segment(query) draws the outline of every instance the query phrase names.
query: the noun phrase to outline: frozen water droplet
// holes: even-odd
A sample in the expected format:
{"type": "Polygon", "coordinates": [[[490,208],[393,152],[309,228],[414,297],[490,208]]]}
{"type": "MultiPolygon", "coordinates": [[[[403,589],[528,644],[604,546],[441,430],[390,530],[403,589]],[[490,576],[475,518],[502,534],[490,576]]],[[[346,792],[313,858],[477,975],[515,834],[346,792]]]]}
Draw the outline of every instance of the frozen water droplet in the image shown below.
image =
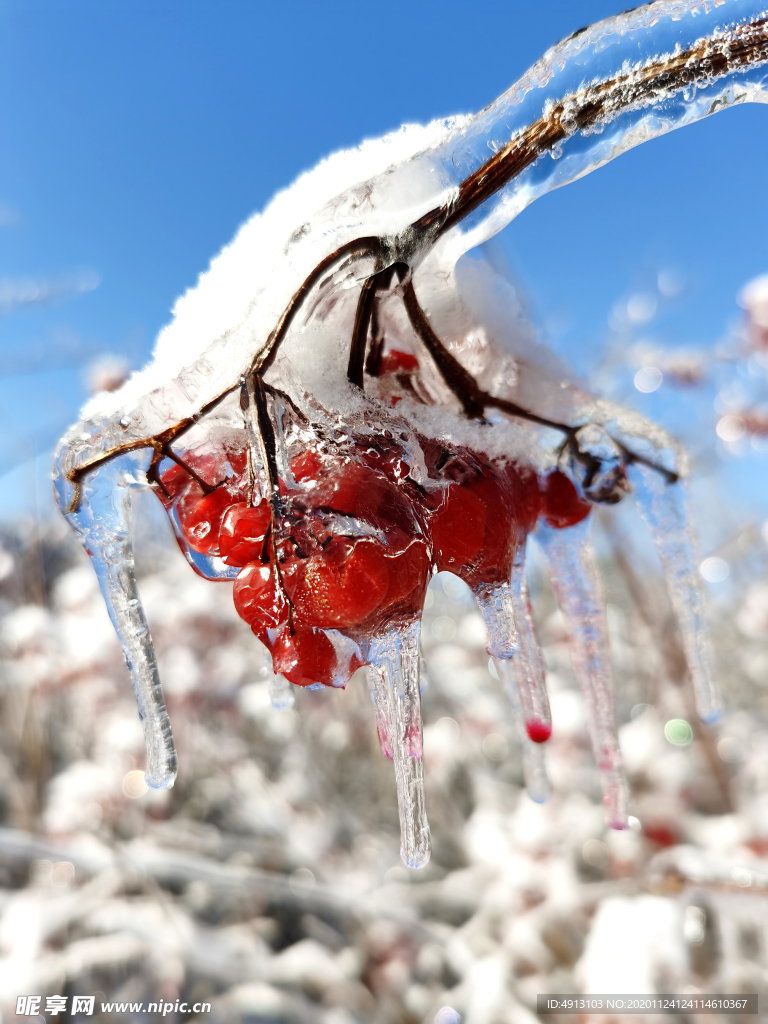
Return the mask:
{"type": "Polygon", "coordinates": [[[425,866],[429,860],[431,851],[430,831],[426,813],[424,790],[419,680],[419,622],[402,629],[393,629],[372,640],[368,654],[371,663],[367,669],[369,686],[374,700],[380,741],[384,750],[394,760],[401,831],[401,858],[408,867],[417,868],[425,866]],[[386,740],[382,741],[382,725],[385,729],[386,740]]]}
{"type": "Polygon", "coordinates": [[[721,714],[721,697],[713,677],[713,662],[709,637],[704,616],[704,597],[689,522],[685,490],[680,482],[669,482],[662,474],[639,462],[628,466],[628,474],[639,512],[651,531],[663,566],[672,603],[677,619],[694,691],[698,714],[704,722],[714,722],[721,714]]]}
{"type": "Polygon", "coordinates": [[[607,628],[598,567],[589,538],[589,518],[574,526],[558,530],[540,522],[535,535],[544,556],[556,595],[570,633],[570,648],[575,676],[583,696],[590,736],[601,780],[609,825],[615,828],[627,828],[627,797],[617,733],[607,628]]]}
{"type": "MultiPolygon", "coordinates": [[[[136,584],[130,529],[130,488],[145,478],[152,452],[145,449],[109,460],[83,478],[78,510],[66,513],[69,522],[82,541],[91,558],[110,617],[119,639],[130,674],[145,738],[146,752],[145,782],[152,788],[163,789],[172,786],[176,777],[177,759],[159,677],[154,649],[136,584]]],[[[61,507],[67,508],[66,483],[60,474],[55,482],[61,507]]]]}

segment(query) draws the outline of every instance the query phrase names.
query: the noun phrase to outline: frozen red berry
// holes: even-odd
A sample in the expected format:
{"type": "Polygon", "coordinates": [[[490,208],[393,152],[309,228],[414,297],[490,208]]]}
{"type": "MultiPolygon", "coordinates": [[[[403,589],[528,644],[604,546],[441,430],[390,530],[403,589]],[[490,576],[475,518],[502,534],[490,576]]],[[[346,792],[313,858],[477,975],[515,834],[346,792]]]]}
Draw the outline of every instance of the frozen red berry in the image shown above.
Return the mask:
{"type": "Polygon", "coordinates": [[[284,625],[288,619],[288,605],[276,579],[274,568],[271,564],[257,563],[248,564],[239,574],[234,584],[233,597],[237,613],[251,628],[255,634],[261,636],[269,629],[275,629],[284,625]]]}
{"type": "Polygon", "coordinates": [[[389,373],[402,373],[409,374],[418,371],[419,367],[418,359],[410,353],[407,353],[401,350],[393,349],[382,356],[378,365],[378,376],[382,376],[389,373]]]}
{"type": "Polygon", "coordinates": [[[531,720],[526,722],[526,731],[530,739],[536,743],[544,743],[550,738],[552,731],[551,725],[537,720],[531,720]]]}
{"type": "Polygon", "coordinates": [[[420,540],[414,540],[400,552],[385,559],[388,563],[388,587],[385,595],[379,606],[389,619],[397,615],[408,617],[418,615],[423,605],[429,578],[430,561],[426,544],[420,540]]]}
{"type": "Polygon", "coordinates": [[[573,482],[564,474],[558,471],[554,471],[544,478],[541,486],[542,500],[542,516],[549,525],[558,529],[570,527],[584,520],[589,514],[591,510],[591,504],[579,494],[573,482]]]}
{"type": "Polygon", "coordinates": [[[249,508],[244,502],[230,506],[222,520],[219,545],[220,555],[229,566],[244,566],[251,562],[260,561],[264,552],[265,538],[271,522],[271,513],[269,503],[263,500],[255,506],[249,508]]]}
{"type": "Polygon", "coordinates": [[[457,573],[464,567],[470,565],[480,550],[485,529],[486,513],[485,507],[479,496],[457,483],[451,483],[432,498],[433,515],[430,520],[430,529],[435,565],[438,571],[449,571],[457,573]]]}
{"type": "Polygon", "coordinates": [[[354,541],[340,537],[332,537],[323,550],[305,559],[295,559],[285,566],[283,576],[287,594],[301,618],[313,627],[342,629],[359,626],[377,609],[386,595],[389,584],[389,569],[382,544],[365,539],[354,541]]]}
{"type": "Polygon", "coordinates": [[[308,686],[319,682],[329,686],[333,685],[337,664],[336,652],[334,646],[322,630],[298,625],[292,632],[287,625],[271,646],[274,671],[283,675],[291,682],[300,686],[308,686]]]}
{"type": "Polygon", "coordinates": [[[507,463],[503,469],[503,473],[508,481],[513,511],[519,533],[527,536],[533,529],[541,512],[542,502],[538,478],[532,470],[513,463],[507,463]]]}
{"type": "Polygon", "coordinates": [[[302,483],[317,479],[323,466],[322,458],[318,452],[310,447],[305,450],[291,461],[291,471],[296,481],[302,483]]]}
{"type": "Polygon", "coordinates": [[[190,546],[195,550],[204,554],[219,554],[219,537],[223,518],[233,503],[233,497],[225,487],[219,487],[190,504],[185,503],[179,514],[182,531],[190,546]]]}

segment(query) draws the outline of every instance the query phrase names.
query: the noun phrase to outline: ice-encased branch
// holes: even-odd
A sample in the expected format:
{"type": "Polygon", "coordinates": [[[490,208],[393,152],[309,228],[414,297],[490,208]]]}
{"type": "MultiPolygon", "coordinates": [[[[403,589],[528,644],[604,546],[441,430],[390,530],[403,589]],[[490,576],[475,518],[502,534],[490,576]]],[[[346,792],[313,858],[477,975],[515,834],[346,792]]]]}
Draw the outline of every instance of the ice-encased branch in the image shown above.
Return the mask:
{"type": "Polygon", "coordinates": [[[444,265],[499,231],[537,197],[591,172],[632,147],[739,102],[765,102],[768,52],[768,8],[754,0],[662,0],[598,24],[555,46],[504,95],[475,116],[410,129],[329,158],[276,199],[244,227],[195,288],[177,303],[174,321],[160,334],[153,363],[113,394],[98,396],[85,410],[85,419],[65,436],[60,462],[69,480],[115,451],[127,451],[194,421],[206,407],[237,386],[241,374],[267,360],[286,334],[303,328],[308,293],[317,289],[348,289],[398,261],[414,268],[434,253],[444,265]]]}

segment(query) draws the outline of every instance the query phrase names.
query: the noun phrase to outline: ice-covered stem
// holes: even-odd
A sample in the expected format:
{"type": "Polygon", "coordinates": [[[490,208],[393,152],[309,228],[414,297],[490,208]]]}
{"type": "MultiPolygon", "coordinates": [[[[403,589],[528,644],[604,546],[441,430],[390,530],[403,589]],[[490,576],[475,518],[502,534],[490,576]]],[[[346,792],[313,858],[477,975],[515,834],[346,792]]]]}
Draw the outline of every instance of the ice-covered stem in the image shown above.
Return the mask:
{"type": "Polygon", "coordinates": [[[685,490],[682,483],[669,481],[662,475],[639,463],[628,466],[628,474],[634,497],[641,515],[652,533],[662,564],[680,631],[683,648],[691,677],[698,714],[705,723],[715,722],[721,714],[721,698],[713,677],[713,658],[704,613],[704,596],[688,516],[685,490]]]}
{"type": "MultiPolygon", "coordinates": [[[[127,454],[109,461],[87,476],[83,483],[78,511],[66,517],[82,541],[91,558],[108,611],[122,648],[130,674],[145,739],[146,753],[145,779],[149,786],[159,789],[171,788],[176,778],[177,759],[159,677],[154,647],[137,589],[130,532],[130,488],[145,481],[151,452],[127,454]]],[[[60,504],[66,508],[63,479],[59,476],[56,482],[60,504]]]]}
{"type": "MultiPolygon", "coordinates": [[[[167,377],[148,372],[145,391],[153,397],[148,408],[140,406],[136,379],[110,397],[65,437],[61,470],[76,485],[83,472],[116,453],[133,450],[153,440],[171,441],[238,385],[240,374],[268,368],[283,340],[305,314],[309,296],[337,287],[342,278],[364,282],[398,264],[415,269],[439,243],[442,263],[451,265],[460,255],[498,232],[539,196],[588,174],[636,145],[738,103],[766,101],[768,22],[763,0],[661,0],[580,31],[550,50],[508,91],[469,121],[461,120],[438,141],[392,165],[388,161],[364,183],[372,195],[368,204],[355,203],[356,216],[328,217],[330,195],[319,195],[317,215],[302,225],[287,223],[264,245],[272,260],[255,288],[246,324],[214,339],[192,364],[185,346],[180,346],[178,368],[167,377]],[[414,200],[414,181],[422,183],[414,200]]],[[[372,315],[367,297],[357,317],[361,339],[372,315]]],[[[352,377],[359,380],[359,344],[351,368],[352,377]]],[[[349,198],[342,183],[338,200],[349,198]]],[[[362,183],[350,187],[358,194],[362,183]]]]}
{"type": "Polygon", "coordinates": [[[368,680],[375,707],[380,741],[384,750],[394,761],[401,832],[401,858],[408,867],[417,868],[425,866],[429,860],[431,851],[430,831],[426,813],[424,788],[419,679],[419,639],[420,623],[416,622],[404,628],[393,628],[371,642],[368,654],[370,664],[367,669],[368,680]]]}
{"type": "Polygon", "coordinates": [[[574,672],[584,700],[588,728],[600,776],[609,824],[615,828],[625,828],[627,824],[627,794],[618,740],[606,617],[598,567],[589,536],[590,517],[574,526],[564,529],[555,529],[541,521],[534,534],[543,554],[557,599],[568,628],[574,672]]]}
{"type": "Polygon", "coordinates": [[[492,236],[540,195],[584,175],[638,144],[744,100],[764,101],[768,47],[768,16],[762,0],[659,0],[577,32],[548,51],[519,82],[465,126],[444,146],[452,165],[446,172],[458,182],[457,192],[447,203],[428,212],[412,226],[437,239],[459,225],[462,238],[450,242],[451,250],[465,251],[492,236]],[[538,159],[547,153],[556,158],[551,162],[538,159]]]}

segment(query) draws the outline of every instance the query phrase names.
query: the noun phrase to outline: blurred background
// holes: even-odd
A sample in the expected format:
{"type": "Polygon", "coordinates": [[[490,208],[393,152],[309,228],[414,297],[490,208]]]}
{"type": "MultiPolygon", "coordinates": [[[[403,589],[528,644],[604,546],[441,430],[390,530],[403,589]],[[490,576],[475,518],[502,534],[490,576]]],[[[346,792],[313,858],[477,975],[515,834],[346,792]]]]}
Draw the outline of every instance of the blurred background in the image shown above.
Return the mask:
{"type": "Polygon", "coordinates": [[[768,494],[768,283],[765,112],[747,105],[649,144],[530,207],[493,243],[518,280],[542,339],[573,363],[594,390],[639,410],[675,433],[691,452],[693,509],[727,714],[718,728],[704,729],[693,715],[683,658],[658,566],[637,518],[623,506],[600,515],[597,540],[607,595],[622,744],[633,794],[633,828],[607,832],[562,621],[543,573],[532,567],[534,609],[546,657],[555,728],[547,753],[554,795],[539,807],[522,790],[520,757],[500,683],[489,673],[480,620],[468,591],[450,576],[434,579],[425,616],[425,760],[434,856],[425,872],[401,867],[392,765],[378,751],[368,695],[357,676],[345,693],[298,692],[293,709],[271,707],[269,663],[228,599],[228,584],[204,584],[184,563],[152,495],[136,501],[138,569],[180,753],[180,781],[166,794],[145,791],[142,744],[128,679],[87,559],[54,509],[50,483],[51,450],[87,396],[144,364],[173,303],[247,217],[326,153],[411,122],[481,109],[562,36],[621,9],[609,0],[522,2],[393,0],[384,7],[335,0],[293,3],[0,0],[0,916],[0,1007],[13,1018],[17,994],[95,994],[99,1001],[211,1000],[209,1020],[335,1024],[507,1024],[534,1020],[537,992],[766,992],[768,975],[768,494]]]}

